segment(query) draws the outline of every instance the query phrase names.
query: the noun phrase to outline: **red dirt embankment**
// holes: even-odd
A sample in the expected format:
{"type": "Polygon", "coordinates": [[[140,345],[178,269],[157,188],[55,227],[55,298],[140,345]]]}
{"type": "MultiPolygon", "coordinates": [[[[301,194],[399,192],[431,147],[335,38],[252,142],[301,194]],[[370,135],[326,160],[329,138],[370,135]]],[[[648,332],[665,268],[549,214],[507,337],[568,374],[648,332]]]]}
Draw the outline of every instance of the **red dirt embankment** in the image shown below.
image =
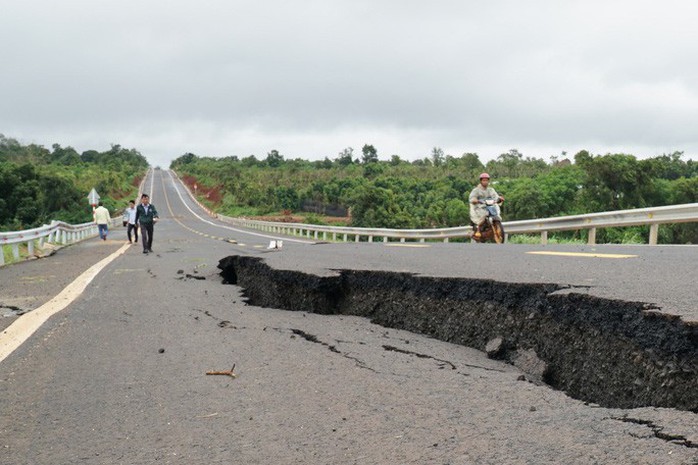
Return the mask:
{"type": "Polygon", "coordinates": [[[221,190],[222,186],[219,185],[211,187],[205,186],[198,182],[197,178],[191,175],[186,174],[181,176],[181,179],[197,197],[202,198],[209,202],[212,206],[216,206],[220,204],[223,196],[221,190]]]}

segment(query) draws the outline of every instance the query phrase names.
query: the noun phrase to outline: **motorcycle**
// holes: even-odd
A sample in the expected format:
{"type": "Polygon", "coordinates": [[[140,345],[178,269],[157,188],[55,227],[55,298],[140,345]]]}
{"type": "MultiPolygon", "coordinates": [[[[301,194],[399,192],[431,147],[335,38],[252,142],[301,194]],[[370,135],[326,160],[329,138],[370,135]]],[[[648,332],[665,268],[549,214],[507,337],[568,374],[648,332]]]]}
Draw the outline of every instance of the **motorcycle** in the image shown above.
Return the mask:
{"type": "MultiPolygon", "coordinates": [[[[499,198],[495,199],[489,198],[478,201],[479,203],[485,205],[486,216],[485,221],[481,223],[479,237],[474,234],[471,237],[472,240],[479,243],[490,242],[501,244],[505,242],[505,234],[500,213],[499,205],[503,200],[499,198]]],[[[474,231],[477,231],[477,225],[473,224],[474,231]]]]}

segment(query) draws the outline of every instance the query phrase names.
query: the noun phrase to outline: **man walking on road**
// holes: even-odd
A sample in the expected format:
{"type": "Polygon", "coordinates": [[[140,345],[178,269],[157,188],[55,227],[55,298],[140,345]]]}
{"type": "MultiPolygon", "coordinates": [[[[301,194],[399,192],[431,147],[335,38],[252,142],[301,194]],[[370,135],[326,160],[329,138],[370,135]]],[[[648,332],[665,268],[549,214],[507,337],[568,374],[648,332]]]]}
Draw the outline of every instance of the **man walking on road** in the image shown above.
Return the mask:
{"type": "Polygon", "coordinates": [[[134,200],[129,201],[129,207],[124,212],[124,219],[126,223],[124,226],[127,226],[127,234],[129,243],[132,243],[131,233],[133,230],[135,237],[135,242],[138,243],[138,229],[136,225],[136,214],[137,214],[134,200]]]}
{"type": "Polygon", "coordinates": [[[141,199],[141,203],[137,208],[135,222],[140,225],[141,233],[141,238],[143,246],[143,253],[146,254],[152,251],[152,247],[154,224],[159,219],[157,211],[154,205],[150,204],[148,194],[142,194],[141,199]]]}
{"type": "Polygon", "coordinates": [[[96,207],[94,214],[95,223],[98,225],[99,235],[101,239],[106,241],[108,232],[108,225],[110,221],[110,214],[108,210],[103,206],[103,202],[99,201],[97,209],[96,207]]]}

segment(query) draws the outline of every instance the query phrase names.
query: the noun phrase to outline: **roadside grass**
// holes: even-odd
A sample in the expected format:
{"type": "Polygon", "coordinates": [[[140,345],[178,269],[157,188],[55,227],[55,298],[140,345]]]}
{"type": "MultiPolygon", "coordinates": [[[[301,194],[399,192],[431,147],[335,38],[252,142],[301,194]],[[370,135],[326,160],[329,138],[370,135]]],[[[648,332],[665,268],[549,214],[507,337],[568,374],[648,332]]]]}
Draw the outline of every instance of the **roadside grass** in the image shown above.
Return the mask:
{"type": "MultiPolygon", "coordinates": [[[[632,230],[628,230],[612,234],[598,234],[596,244],[642,245],[647,244],[648,240],[644,236],[641,231],[632,230]]],[[[548,244],[584,245],[588,245],[588,236],[586,231],[581,231],[573,236],[562,234],[549,234],[548,239],[548,244]]],[[[533,245],[541,243],[541,238],[539,234],[513,234],[508,237],[508,242],[512,244],[528,244],[533,245]]]]}
{"type": "MultiPolygon", "coordinates": [[[[28,247],[26,243],[18,243],[19,255],[19,259],[17,260],[15,259],[12,245],[5,245],[1,246],[5,264],[10,264],[18,262],[25,260],[29,257],[28,247]]],[[[34,240],[34,246],[35,250],[38,250],[38,241],[34,240]]]]}
{"type": "MultiPolygon", "coordinates": [[[[510,235],[508,239],[508,243],[513,244],[524,244],[535,245],[541,243],[541,238],[539,234],[532,235],[530,234],[517,234],[513,235],[510,235]]],[[[586,245],[587,243],[586,239],[576,238],[569,238],[553,235],[549,235],[548,240],[548,244],[561,244],[582,245],[586,245]]]]}

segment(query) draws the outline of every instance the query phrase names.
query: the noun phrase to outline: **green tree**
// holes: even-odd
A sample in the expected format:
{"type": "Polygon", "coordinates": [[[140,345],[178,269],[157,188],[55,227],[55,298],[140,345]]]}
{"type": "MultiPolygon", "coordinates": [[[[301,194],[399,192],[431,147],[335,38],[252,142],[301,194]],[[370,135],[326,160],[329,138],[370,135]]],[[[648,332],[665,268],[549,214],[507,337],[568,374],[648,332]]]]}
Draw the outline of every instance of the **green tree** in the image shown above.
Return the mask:
{"type": "Polygon", "coordinates": [[[409,213],[405,211],[401,208],[394,192],[387,189],[376,187],[368,187],[360,192],[352,209],[353,220],[353,224],[360,227],[406,228],[411,227],[412,223],[409,213]]]}
{"type": "Polygon", "coordinates": [[[633,156],[625,154],[609,154],[602,156],[593,157],[579,156],[580,166],[586,172],[583,194],[583,201],[595,211],[635,208],[646,206],[645,197],[650,180],[649,173],[633,156]]]}
{"type": "Polygon", "coordinates": [[[284,158],[277,150],[273,150],[268,153],[265,161],[268,166],[274,168],[278,168],[284,162],[284,158]]]}
{"type": "Polygon", "coordinates": [[[446,226],[452,227],[466,225],[470,223],[469,216],[469,207],[463,200],[457,199],[452,199],[447,202],[444,210],[446,226]]]}
{"type": "Polygon", "coordinates": [[[362,163],[366,164],[373,163],[378,163],[378,156],[377,151],[373,145],[365,144],[362,149],[362,163]]]}
{"type": "Polygon", "coordinates": [[[353,147],[348,147],[341,151],[335,161],[338,165],[343,166],[351,165],[353,162],[353,147]]]}
{"type": "Polygon", "coordinates": [[[434,166],[441,166],[444,162],[444,154],[443,150],[439,147],[433,147],[431,154],[431,160],[434,166]]]}

